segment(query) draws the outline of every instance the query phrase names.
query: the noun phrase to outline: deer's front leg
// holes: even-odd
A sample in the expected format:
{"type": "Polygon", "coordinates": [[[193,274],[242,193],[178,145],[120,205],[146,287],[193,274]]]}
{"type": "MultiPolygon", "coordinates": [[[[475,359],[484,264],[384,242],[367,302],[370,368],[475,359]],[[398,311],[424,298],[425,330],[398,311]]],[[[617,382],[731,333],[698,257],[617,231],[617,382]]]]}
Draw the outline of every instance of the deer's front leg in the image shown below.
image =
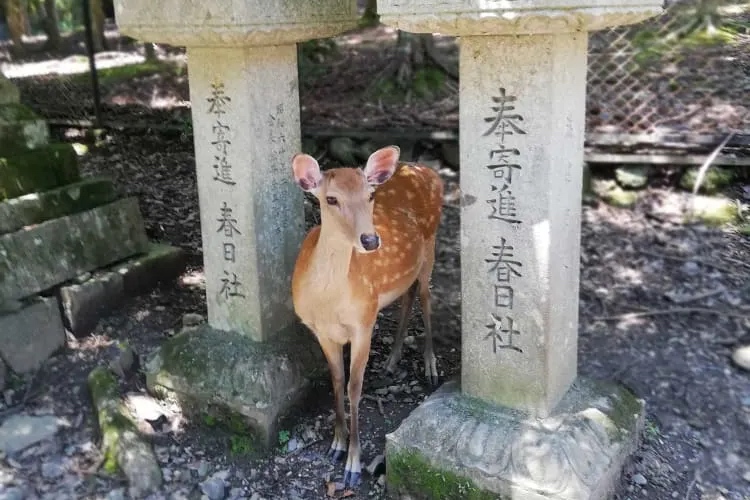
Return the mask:
{"type": "Polygon", "coordinates": [[[327,338],[320,336],[317,338],[327,360],[331,377],[333,389],[336,415],[333,440],[327,455],[335,461],[341,460],[345,454],[347,439],[347,431],[345,411],[344,392],[345,372],[343,354],[343,347],[327,338]]]}
{"type": "Polygon", "coordinates": [[[349,439],[349,446],[344,478],[345,485],[351,487],[357,487],[361,480],[360,446],[358,420],[359,414],[358,409],[361,396],[364,375],[369,356],[372,328],[364,332],[359,332],[352,338],[351,345],[350,379],[348,386],[348,391],[350,406],[350,425],[351,433],[349,439]]]}

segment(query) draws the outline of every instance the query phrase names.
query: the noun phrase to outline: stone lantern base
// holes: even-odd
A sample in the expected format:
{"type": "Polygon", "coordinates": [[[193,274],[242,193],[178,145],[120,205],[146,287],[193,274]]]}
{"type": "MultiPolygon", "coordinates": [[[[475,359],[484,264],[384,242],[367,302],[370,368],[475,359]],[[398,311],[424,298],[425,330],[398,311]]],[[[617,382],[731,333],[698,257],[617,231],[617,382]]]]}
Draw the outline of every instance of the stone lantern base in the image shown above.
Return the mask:
{"type": "Polygon", "coordinates": [[[388,498],[437,499],[488,499],[537,500],[546,499],[587,500],[610,498],[626,458],[637,447],[644,420],[644,403],[622,386],[578,378],[551,416],[543,419],[529,419],[521,412],[492,405],[462,394],[458,381],[449,381],[422,404],[392,433],[386,436],[388,498]]]}

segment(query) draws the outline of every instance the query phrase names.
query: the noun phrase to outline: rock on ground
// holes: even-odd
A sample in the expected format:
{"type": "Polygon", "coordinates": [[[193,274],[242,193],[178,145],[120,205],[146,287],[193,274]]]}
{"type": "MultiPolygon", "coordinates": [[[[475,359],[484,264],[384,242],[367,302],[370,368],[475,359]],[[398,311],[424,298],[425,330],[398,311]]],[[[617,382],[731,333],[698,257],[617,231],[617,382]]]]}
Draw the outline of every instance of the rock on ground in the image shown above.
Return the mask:
{"type": "Polygon", "coordinates": [[[36,443],[52,438],[56,434],[58,430],[65,422],[57,417],[53,416],[42,416],[14,415],[6,419],[0,427],[0,450],[7,454],[11,455],[21,451],[36,443]]]}

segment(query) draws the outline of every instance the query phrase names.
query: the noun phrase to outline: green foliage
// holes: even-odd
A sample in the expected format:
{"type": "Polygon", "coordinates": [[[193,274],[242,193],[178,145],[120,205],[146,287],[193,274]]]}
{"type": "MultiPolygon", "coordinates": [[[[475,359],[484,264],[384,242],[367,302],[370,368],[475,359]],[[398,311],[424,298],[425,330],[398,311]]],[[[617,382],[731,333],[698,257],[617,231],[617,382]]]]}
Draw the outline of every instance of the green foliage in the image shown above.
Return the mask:
{"type": "Polygon", "coordinates": [[[286,446],[289,441],[291,437],[290,432],[287,430],[281,430],[278,434],[278,440],[279,444],[282,449],[286,446]]]}
{"type": "Polygon", "coordinates": [[[239,435],[235,434],[230,437],[230,450],[233,455],[245,455],[252,454],[255,450],[254,442],[251,436],[245,435],[239,435]]]}

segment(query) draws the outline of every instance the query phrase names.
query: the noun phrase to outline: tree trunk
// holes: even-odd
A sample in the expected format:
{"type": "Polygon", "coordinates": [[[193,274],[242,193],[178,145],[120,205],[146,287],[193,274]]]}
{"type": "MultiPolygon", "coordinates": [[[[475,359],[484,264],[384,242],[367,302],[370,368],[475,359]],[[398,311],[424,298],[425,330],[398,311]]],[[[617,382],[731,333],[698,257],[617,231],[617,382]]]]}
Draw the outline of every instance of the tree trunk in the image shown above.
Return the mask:
{"type": "Polygon", "coordinates": [[[105,18],[102,0],[90,0],[90,7],[94,48],[97,53],[107,49],[107,45],[104,30],[105,18]]]}
{"type": "Polygon", "coordinates": [[[443,81],[445,76],[454,80],[458,80],[458,69],[448,62],[444,61],[436,49],[433,35],[429,33],[422,33],[418,34],[399,31],[395,57],[376,80],[376,85],[381,85],[388,80],[399,90],[409,95],[414,91],[420,94],[433,93],[443,86],[443,81]]]}
{"type": "Polygon", "coordinates": [[[15,57],[21,56],[25,52],[23,42],[23,35],[25,34],[27,23],[27,15],[24,0],[5,0],[5,5],[6,19],[10,36],[13,42],[12,52],[15,57]]]}
{"type": "Polygon", "coordinates": [[[43,28],[47,36],[46,49],[49,50],[58,50],[61,42],[58,14],[55,0],[44,0],[44,13],[43,28]]]}

